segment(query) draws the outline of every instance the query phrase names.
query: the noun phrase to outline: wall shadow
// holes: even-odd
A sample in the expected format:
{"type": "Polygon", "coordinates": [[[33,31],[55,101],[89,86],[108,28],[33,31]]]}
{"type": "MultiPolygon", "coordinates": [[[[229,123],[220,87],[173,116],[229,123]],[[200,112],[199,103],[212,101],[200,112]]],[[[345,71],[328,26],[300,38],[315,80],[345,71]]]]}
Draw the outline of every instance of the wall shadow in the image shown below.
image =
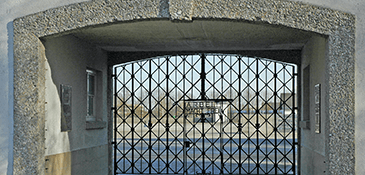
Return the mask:
{"type": "Polygon", "coordinates": [[[10,127],[9,138],[10,141],[7,143],[9,143],[8,150],[9,148],[8,155],[8,166],[7,170],[8,174],[13,174],[13,147],[14,123],[13,119],[14,113],[14,90],[13,86],[14,72],[14,52],[13,48],[14,42],[14,32],[13,23],[12,21],[7,24],[8,38],[8,76],[8,84],[8,111],[9,109],[8,117],[10,118],[8,123],[10,127]]]}

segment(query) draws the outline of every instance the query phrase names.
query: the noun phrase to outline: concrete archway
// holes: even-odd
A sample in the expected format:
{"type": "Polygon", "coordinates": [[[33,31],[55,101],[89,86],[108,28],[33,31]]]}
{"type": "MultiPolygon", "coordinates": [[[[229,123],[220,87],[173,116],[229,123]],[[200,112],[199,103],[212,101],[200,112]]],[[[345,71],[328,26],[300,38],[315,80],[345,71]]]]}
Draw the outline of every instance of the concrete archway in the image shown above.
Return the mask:
{"type": "MultiPolygon", "coordinates": [[[[64,35],[72,33],[76,33],[87,38],[94,29],[88,28],[106,25],[101,30],[112,28],[110,24],[124,25],[118,22],[131,22],[152,19],[161,19],[168,23],[183,21],[182,25],[193,26],[198,19],[225,19],[251,23],[266,26],[278,26],[290,30],[295,29],[294,35],[302,32],[303,43],[305,43],[305,33],[310,32],[326,36],[325,42],[326,47],[323,59],[326,71],[325,82],[325,122],[324,134],[325,144],[325,161],[327,161],[326,169],[333,174],[342,174],[355,173],[354,130],[354,16],[349,14],[333,10],[296,2],[275,0],[259,1],[222,1],[218,2],[202,1],[193,1],[183,2],[175,0],[169,0],[155,1],[151,0],[126,2],[98,0],[65,6],[41,12],[14,20],[14,156],[14,174],[44,174],[45,162],[44,158],[45,92],[44,79],[46,70],[44,66],[45,58],[44,47],[39,38],[64,35]]],[[[207,44],[211,41],[200,41],[193,35],[188,41],[195,41],[197,45],[207,44]]],[[[275,45],[280,49],[287,49],[291,47],[303,47],[292,43],[288,45],[275,45]]],[[[112,44],[104,47],[111,49],[121,49],[120,45],[114,48],[112,44]]],[[[286,43],[281,41],[271,45],[286,43]]],[[[150,47],[150,51],[157,48],[150,47]]],[[[232,49],[232,44],[227,47],[232,49]]],[[[210,47],[200,49],[206,50],[210,47]]],[[[222,40],[223,37],[217,39],[222,40]]]]}

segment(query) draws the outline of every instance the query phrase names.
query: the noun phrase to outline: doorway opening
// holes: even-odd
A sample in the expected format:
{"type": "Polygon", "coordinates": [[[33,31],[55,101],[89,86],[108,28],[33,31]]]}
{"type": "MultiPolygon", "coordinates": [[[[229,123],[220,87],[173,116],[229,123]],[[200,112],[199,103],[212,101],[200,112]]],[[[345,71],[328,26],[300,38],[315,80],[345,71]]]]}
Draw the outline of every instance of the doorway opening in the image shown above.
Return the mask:
{"type": "Polygon", "coordinates": [[[296,166],[297,158],[297,86],[298,74],[296,65],[268,59],[234,54],[200,53],[189,55],[170,55],[121,64],[114,67],[113,77],[114,95],[114,131],[113,141],[114,167],[114,174],[204,174],[297,174],[296,166]]]}

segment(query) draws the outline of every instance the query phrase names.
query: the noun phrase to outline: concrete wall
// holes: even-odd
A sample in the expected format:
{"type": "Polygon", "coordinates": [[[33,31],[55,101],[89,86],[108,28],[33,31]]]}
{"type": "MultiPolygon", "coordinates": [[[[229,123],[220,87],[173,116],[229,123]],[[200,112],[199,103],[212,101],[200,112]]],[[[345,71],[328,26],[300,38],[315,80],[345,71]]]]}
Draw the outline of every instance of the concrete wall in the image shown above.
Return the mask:
{"type": "Polygon", "coordinates": [[[46,162],[46,174],[64,174],[68,172],[75,174],[107,174],[108,170],[107,133],[106,120],[107,122],[107,97],[107,66],[106,53],[94,46],[69,35],[58,38],[42,39],[46,50],[47,65],[46,80],[46,129],[45,133],[46,139],[46,149],[45,153],[47,161],[46,162]],[[86,117],[87,113],[86,69],[90,69],[97,70],[100,78],[96,80],[99,86],[97,90],[101,95],[95,99],[101,103],[96,108],[99,120],[104,127],[95,129],[87,127],[86,117]],[[69,131],[61,132],[61,112],[60,89],[61,84],[67,85],[72,87],[72,129],[69,131]],[[71,163],[64,164],[69,158],[71,163]],[[57,167],[50,168],[51,165],[57,165],[57,167]]]}
{"type": "Polygon", "coordinates": [[[365,124],[365,102],[364,104],[365,94],[364,90],[365,84],[365,61],[364,57],[365,53],[365,11],[362,9],[365,9],[365,1],[361,0],[341,1],[343,0],[320,0],[322,1],[314,0],[293,0],[317,5],[333,9],[335,9],[354,14],[356,17],[356,36],[355,40],[356,44],[355,49],[355,88],[355,148],[356,174],[365,174],[365,166],[363,166],[365,163],[365,153],[364,148],[360,145],[365,145],[365,139],[364,135],[365,131],[365,127],[363,127],[365,124]]]}
{"type": "MultiPolygon", "coordinates": [[[[0,174],[12,174],[12,151],[13,143],[12,139],[13,114],[13,93],[12,95],[13,85],[12,75],[13,70],[12,25],[12,21],[16,18],[55,7],[78,2],[85,1],[83,0],[26,0],[19,1],[9,0],[0,1],[0,68],[1,72],[0,77],[1,82],[0,89],[0,153],[0,174]]],[[[363,22],[365,18],[365,11],[362,10],[365,8],[365,3],[361,0],[344,1],[340,0],[324,0],[320,1],[316,0],[294,0],[318,5],[355,14],[357,19],[356,26],[356,79],[355,83],[356,99],[355,103],[356,107],[355,111],[356,129],[356,145],[365,145],[365,137],[361,134],[365,132],[364,123],[365,125],[365,117],[363,117],[365,108],[365,103],[363,103],[365,96],[363,89],[365,85],[365,71],[365,61],[362,57],[365,53],[365,23],[363,22]]],[[[361,165],[365,164],[365,153],[360,146],[356,146],[356,174],[365,174],[365,167],[361,165]]]]}
{"type": "Polygon", "coordinates": [[[301,142],[300,146],[301,150],[301,156],[300,160],[301,164],[301,171],[302,175],[313,175],[317,174],[320,175],[328,173],[327,168],[326,159],[325,161],[326,149],[325,151],[327,136],[325,129],[326,118],[328,117],[326,107],[325,95],[326,89],[326,63],[325,65],[326,57],[326,38],[318,37],[313,36],[303,49],[302,62],[301,69],[302,67],[302,77],[308,76],[303,71],[308,66],[310,66],[309,72],[309,82],[304,84],[304,78],[302,78],[302,85],[303,85],[302,89],[308,88],[308,91],[302,91],[302,104],[308,104],[301,108],[302,119],[303,121],[306,115],[309,117],[309,128],[301,128],[301,142]],[[320,103],[321,111],[321,133],[315,133],[315,114],[314,87],[317,83],[321,85],[321,105],[320,103]]]}
{"type": "Polygon", "coordinates": [[[0,85],[0,175],[8,174],[12,174],[13,170],[13,152],[12,154],[13,146],[13,25],[12,21],[16,18],[20,17],[48,9],[73,3],[81,2],[86,0],[23,0],[19,1],[9,0],[2,0],[0,3],[0,82],[2,82],[0,85]]]}

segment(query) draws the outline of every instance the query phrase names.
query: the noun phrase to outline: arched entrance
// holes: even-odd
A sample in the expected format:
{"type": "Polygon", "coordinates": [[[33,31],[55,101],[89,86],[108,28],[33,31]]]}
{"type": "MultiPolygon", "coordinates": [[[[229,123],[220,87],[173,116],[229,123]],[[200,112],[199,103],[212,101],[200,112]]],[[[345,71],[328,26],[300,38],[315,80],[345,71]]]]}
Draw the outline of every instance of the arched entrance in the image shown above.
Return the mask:
{"type": "Polygon", "coordinates": [[[297,144],[297,83],[298,77],[296,65],[264,59],[247,57],[240,55],[203,53],[198,55],[172,55],[119,65],[114,67],[114,164],[114,174],[242,174],[297,174],[296,167],[298,149],[297,144]]]}
{"type": "MultiPolygon", "coordinates": [[[[192,1],[188,3],[173,0],[156,2],[146,0],[141,3],[133,2],[95,1],[76,4],[49,10],[14,20],[14,114],[14,174],[42,174],[45,168],[44,151],[45,143],[44,139],[45,99],[44,74],[46,70],[43,66],[45,57],[43,45],[39,38],[61,36],[67,34],[87,31],[88,26],[99,27],[103,24],[118,24],[118,22],[130,22],[143,19],[169,19],[173,21],[186,20],[190,22],[196,19],[224,19],[235,20],[239,22],[248,21],[260,25],[285,27],[299,31],[308,31],[325,36],[326,50],[320,51],[324,56],[318,60],[324,60],[325,77],[322,82],[327,86],[324,90],[324,109],[323,136],[324,144],[320,146],[325,150],[320,155],[325,161],[324,168],[331,173],[338,174],[354,172],[354,100],[354,53],[354,15],[296,2],[284,1],[237,1],[229,3],[209,3],[205,1],[192,1]],[[24,152],[28,145],[34,145],[24,152]],[[348,121],[337,125],[338,121],[348,121]],[[344,129],[348,135],[344,136],[344,129]]],[[[202,32],[197,38],[190,37],[184,46],[195,46],[204,36],[202,32]]],[[[125,58],[132,60],[132,58],[121,56],[120,60],[109,57],[110,65],[116,64],[125,58]]],[[[275,48],[289,48],[283,42],[275,48]]],[[[228,43],[221,43],[221,48],[226,46],[233,47],[228,43]]],[[[120,47],[110,47],[111,50],[120,51],[120,47]]],[[[132,46],[141,43],[137,40],[133,41],[132,46]]],[[[199,49],[209,51],[211,46],[199,49]]],[[[129,51],[133,51],[134,47],[129,47],[129,51]]],[[[172,43],[164,43],[168,46],[172,43]]]]}

